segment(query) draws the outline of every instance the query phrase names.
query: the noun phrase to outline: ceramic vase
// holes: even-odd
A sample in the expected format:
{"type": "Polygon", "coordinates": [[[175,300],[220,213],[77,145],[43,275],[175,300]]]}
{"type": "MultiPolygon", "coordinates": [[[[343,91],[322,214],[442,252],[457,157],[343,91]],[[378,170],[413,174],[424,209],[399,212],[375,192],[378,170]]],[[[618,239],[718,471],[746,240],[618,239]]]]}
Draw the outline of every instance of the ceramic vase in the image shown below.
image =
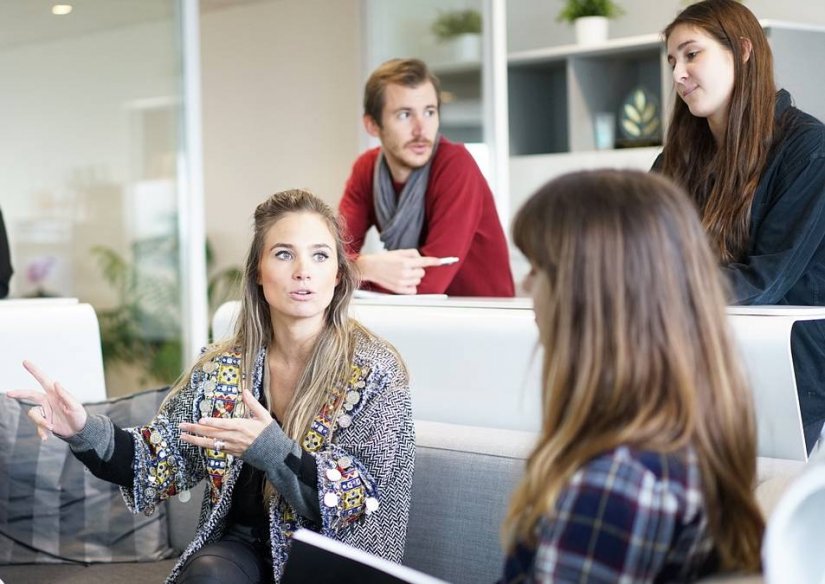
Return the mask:
{"type": "Polygon", "coordinates": [[[450,40],[452,56],[455,62],[471,62],[480,61],[481,57],[481,35],[474,33],[466,33],[457,36],[450,40]]]}
{"type": "Polygon", "coordinates": [[[577,43],[580,45],[593,45],[603,43],[608,39],[608,21],[607,17],[601,16],[588,16],[577,18],[574,22],[577,43]]]}

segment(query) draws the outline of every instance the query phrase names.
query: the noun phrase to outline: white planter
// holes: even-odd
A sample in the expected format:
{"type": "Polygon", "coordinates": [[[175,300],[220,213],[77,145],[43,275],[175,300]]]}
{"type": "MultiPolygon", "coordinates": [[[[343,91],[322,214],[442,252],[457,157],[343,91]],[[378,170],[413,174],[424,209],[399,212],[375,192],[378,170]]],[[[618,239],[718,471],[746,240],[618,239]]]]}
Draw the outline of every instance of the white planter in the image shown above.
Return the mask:
{"type": "Polygon", "coordinates": [[[580,45],[591,45],[603,43],[608,39],[608,21],[607,17],[601,16],[578,17],[574,22],[577,43],[580,45]]]}
{"type": "Polygon", "coordinates": [[[480,61],[481,57],[481,35],[473,33],[467,33],[456,36],[449,41],[453,61],[457,62],[480,61]]]}

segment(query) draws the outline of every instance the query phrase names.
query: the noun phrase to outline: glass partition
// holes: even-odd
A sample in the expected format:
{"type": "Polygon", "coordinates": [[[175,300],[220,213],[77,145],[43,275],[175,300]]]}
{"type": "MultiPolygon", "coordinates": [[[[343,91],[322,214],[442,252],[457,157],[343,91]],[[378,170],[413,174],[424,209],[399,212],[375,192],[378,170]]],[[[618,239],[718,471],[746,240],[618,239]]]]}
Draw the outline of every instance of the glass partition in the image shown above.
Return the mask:
{"type": "Polygon", "coordinates": [[[6,80],[0,99],[3,122],[0,149],[0,204],[9,236],[14,274],[11,283],[11,298],[46,296],[75,297],[94,306],[100,322],[109,396],[118,395],[173,381],[182,368],[181,267],[178,238],[179,162],[183,108],[180,9],[167,0],[143,0],[116,6],[109,0],[86,0],[64,16],[51,14],[51,4],[14,0],[3,5],[5,28],[12,24],[16,34],[0,36],[0,76],[6,80]]]}

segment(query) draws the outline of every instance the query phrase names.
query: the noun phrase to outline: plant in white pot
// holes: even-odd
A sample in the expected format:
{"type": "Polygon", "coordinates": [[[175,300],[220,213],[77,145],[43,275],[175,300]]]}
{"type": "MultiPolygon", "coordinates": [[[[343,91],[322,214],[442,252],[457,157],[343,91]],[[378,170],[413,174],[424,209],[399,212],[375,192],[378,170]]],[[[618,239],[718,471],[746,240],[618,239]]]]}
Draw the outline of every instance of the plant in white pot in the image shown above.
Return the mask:
{"type": "Polygon", "coordinates": [[[468,10],[446,11],[440,11],[439,15],[432,25],[432,31],[438,41],[452,45],[453,58],[457,61],[473,61],[481,59],[481,43],[482,21],[481,12],[469,8],[468,10]]]}
{"type": "Polygon", "coordinates": [[[558,20],[573,23],[575,27],[577,43],[585,45],[602,43],[607,40],[608,20],[619,16],[624,13],[620,6],[612,0],[564,0],[564,6],[558,16],[558,20]]]}

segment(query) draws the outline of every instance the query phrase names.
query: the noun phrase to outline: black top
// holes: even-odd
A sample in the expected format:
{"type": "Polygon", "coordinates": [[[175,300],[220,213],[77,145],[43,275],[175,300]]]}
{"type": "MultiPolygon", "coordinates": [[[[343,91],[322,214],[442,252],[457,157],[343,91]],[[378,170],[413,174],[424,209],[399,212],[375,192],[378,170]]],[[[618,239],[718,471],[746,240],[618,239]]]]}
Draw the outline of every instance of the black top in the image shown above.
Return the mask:
{"type": "Polygon", "coordinates": [[[1,210],[0,210],[0,298],[4,298],[8,295],[9,289],[9,282],[13,272],[10,257],[10,250],[1,210]]]}
{"type": "Polygon", "coordinates": [[[229,510],[228,524],[234,523],[267,530],[269,522],[263,499],[263,489],[265,477],[265,473],[249,464],[244,464],[241,470],[232,493],[232,503],[229,510]]]}
{"type": "MultiPolygon", "coordinates": [[[[776,140],[752,201],[749,245],[745,257],[722,268],[732,286],[733,302],[746,305],[825,305],[825,124],[792,106],[790,93],[780,89],[776,101],[776,140]]],[[[825,321],[809,321],[795,323],[792,333],[792,353],[806,441],[809,451],[816,442],[825,419],[825,321]]],[[[661,155],[654,164],[654,170],[660,167],[661,155]]]]}

